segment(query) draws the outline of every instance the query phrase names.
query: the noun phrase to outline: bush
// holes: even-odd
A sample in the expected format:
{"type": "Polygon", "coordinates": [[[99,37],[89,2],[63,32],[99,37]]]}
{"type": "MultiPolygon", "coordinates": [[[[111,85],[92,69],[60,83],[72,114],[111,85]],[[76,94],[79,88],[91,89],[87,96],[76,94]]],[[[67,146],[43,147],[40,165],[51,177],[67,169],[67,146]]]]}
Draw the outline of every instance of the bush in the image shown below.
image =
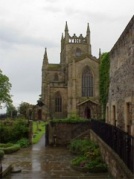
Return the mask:
{"type": "Polygon", "coordinates": [[[91,151],[98,147],[98,145],[97,145],[91,141],[86,139],[83,140],[79,139],[75,139],[77,140],[72,140],[69,146],[69,150],[73,153],[78,154],[83,154],[89,151],[90,150],[91,151]]]}
{"type": "Polygon", "coordinates": [[[72,160],[72,165],[77,166],[84,167],[87,161],[87,157],[85,156],[79,156],[75,158],[72,160]]]}
{"type": "Polygon", "coordinates": [[[78,155],[80,155],[73,159],[71,163],[73,167],[77,168],[79,170],[92,172],[105,172],[107,171],[107,167],[105,163],[103,162],[100,151],[99,146],[93,142],[89,140],[85,140],[77,139],[72,141],[69,147],[70,151],[78,155]]]}
{"type": "Polygon", "coordinates": [[[12,140],[13,141],[17,141],[22,138],[27,138],[29,129],[28,126],[27,121],[25,120],[19,119],[20,120],[16,120],[14,123],[13,129],[12,140]]]}
{"type": "Polygon", "coordinates": [[[2,160],[4,155],[4,151],[2,150],[0,150],[0,160],[2,160]]]}
{"type": "Polygon", "coordinates": [[[10,143],[4,144],[5,143],[0,143],[0,148],[5,148],[10,147],[14,144],[10,143]]]}
{"type": "Polygon", "coordinates": [[[20,145],[18,144],[1,144],[0,146],[0,150],[3,150],[5,154],[9,154],[17,151],[20,149],[20,145]]]}
{"type": "Polygon", "coordinates": [[[15,142],[22,138],[27,138],[29,130],[28,125],[26,120],[20,119],[18,119],[14,121],[10,120],[6,120],[2,122],[0,122],[0,141],[3,143],[11,142],[15,142]]]}
{"type": "Polygon", "coordinates": [[[4,123],[1,122],[0,127],[0,141],[4,143],[11,141],[12,135],[12,127],[4,124],[4,123]]]}
{"type": "Polygon", "coordinates": [[[23,138],[19,140],[18,139],[17,144],[18,144],[23,148],[25,148],[29,146],[30,144],[28,139],[24,138],[23,138]]]}
{"type": "Polygon", "coordinates": [[[103,172],[107,172],[107,166],[102,160],[98,160],[96,159],[97,160],[93,160],[88,163],[87,163],[85,167],[90,171],[88,172],[93,172],[98,173],[103,172]]]}

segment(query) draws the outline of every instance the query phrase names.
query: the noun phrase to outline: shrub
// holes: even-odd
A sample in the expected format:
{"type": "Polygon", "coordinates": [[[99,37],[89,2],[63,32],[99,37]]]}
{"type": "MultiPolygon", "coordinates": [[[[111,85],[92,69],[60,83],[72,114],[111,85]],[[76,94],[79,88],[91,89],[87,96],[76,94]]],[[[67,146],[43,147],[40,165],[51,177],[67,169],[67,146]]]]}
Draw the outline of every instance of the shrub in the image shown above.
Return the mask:
{"type": "Polygon", "coordinates": [[[1,150],[3,150],[5,154],[9,154],[17,151],[20,149],[20,145],[18,144],[1,144],[0,149],[1,150]]]}
{"type": "Polygon", "coordinates": [[[83,154],[89,151],[90,150],[91,151],[98,147],[98,145],[97,145],[91,141],[86,139],[83,140],[79,139],[75,139],[77,140],[72,140],[69,146],[69,150],[73,153],[78,154],[83,154]]]}
{"type": "Polygon", "coordinates": [[[72,165],[77,166],[84,167],[87,161],[87,157],[85,156],[79,156],[75,158],[72,160],[72,165]]]}
{"type": "Polygon", "coordinates": [[[1,161],[4,155],[4,151],[2,150],[0,150],[0,159],[1,161]]]}
{"type": "Polygon", "coordinates": [[[5,123],[1,123],[0,126],[0,141],[5,143],[10,141],[12,137],[12,127],[4,124],[5,123]]]}
{"type": "Polygon", "coordinates": [[[85,170],[82,171],[97,172],[105,172],[107,171],[107,167],[105,163],[103,162],[100,151],[99,146],[95,143],[89,140],[85,140],[77,139],[72,141],[69,147],[70,151],[79,155],[80,155],[73,159],[71,163],[74,168],[74,166],[81,170],[81,168],[85,170]]]}
{"type": "Polygon", "coordinates": [[[27,138],[29,129],[28,126],[27,121],[25,120],[19,119],[20,120],[16,120],[14,123],[13,129],[12,140],[13,141],[17,141],[22,138],[27,138]]]}
{"type": "Polygon", "coordinates": [[[0,148],[5,148],[10,147],[14,144],[11,143],[9,143],[3,144],[5,143],[0,143],[0,148]]]}
{"type": "Polygon", "coordinates": [[[3,143],[11,142],[15,142],[22,138],[27,138],[29,129],[28,126],[27,121],[22,119],[18,119],[14,121],[10,120],[6,120],[2,122],[0,122],[0,141],[3,143]]]}
{"type": "Polygon", "coordinates": [[[87,163],[85,167],[91,172],[99,173],[102,172],[107,172],[107,165],[101,160],[96,160],[98,159],[94,160],[91,160],[91,161],[87,163]]]}
{"type": "Polygon", "coordinates": [[[23,138],[19,140],[18,139],[17,144],[18,144],[23,148],[25,148],[29,146],[30,144],[28,139],[27,138],[23,138]]]}

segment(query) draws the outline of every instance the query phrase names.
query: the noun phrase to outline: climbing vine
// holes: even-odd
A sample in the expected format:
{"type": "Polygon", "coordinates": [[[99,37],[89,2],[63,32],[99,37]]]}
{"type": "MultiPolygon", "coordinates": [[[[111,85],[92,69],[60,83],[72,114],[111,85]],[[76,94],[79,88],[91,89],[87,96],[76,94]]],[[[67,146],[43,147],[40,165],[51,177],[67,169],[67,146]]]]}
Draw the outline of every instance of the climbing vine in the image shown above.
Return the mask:
{"type": "Polygon", "coordinates": [[[99,88],[100,86],[99,90],[100,88],[100,101],[102,108],[103,119],[104,117],[105,119],[106,106],[108,98],[109,82],[109,72],[110,66],[109,53],[103,53],[101,57],[100,58],[100,83],[99,88]]]}

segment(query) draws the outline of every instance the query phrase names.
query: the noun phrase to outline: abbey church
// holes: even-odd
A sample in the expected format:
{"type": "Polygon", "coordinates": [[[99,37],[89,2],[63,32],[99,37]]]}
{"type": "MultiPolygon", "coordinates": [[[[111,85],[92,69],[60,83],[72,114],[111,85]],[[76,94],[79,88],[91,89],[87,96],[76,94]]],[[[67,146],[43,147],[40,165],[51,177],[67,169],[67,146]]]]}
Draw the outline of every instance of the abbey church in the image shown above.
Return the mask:
{"type": "Polygon", "coordinates": [[[96,118],[100,115],[99,96],[99,60],[92,55],[91,51],[90,32],[89,24],[87,25],[87,29],[85,30],[86,34],[84,37],[81,33],[78,37],[74,33],[73,37],[69,35],[69,30],[67,22],[66,22],[64,35],[62,33],[61,41],[60,64],[53,64],[49,63],[49,59],[47,53],[47,49],[45,49],[42,68],[42,88],[41,101],[45,104],[42,109],[42,118],[46,120],[50,118],[65,118],[71,116],[78,116],[86,118],[96,118]]]}

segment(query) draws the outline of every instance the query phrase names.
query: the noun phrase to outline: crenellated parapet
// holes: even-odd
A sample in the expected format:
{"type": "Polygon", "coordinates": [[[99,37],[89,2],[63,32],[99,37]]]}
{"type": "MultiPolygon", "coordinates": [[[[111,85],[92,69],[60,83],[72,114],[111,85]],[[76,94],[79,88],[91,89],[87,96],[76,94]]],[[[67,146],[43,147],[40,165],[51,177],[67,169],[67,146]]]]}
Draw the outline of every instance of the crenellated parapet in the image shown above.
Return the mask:
{"type": "Polygon", "coordinates": [[[67,22],[66,21],[65,32],[65,36],[64,38],[62,33],[62,37],[61,40],[62,47],[62,49],[64,45],[69,43],[70,44],[90,44],[90,35],[89,22],[87,28],[87,33],[85,37],[84,38],[82,34],[81,34],[78,36],[77,37],[75,33],[73,36],[68,35],[70,34],[69,33],[67,22]]]}
{"type": "Polygon", "coordinates": [[[79,37],[75,35],[77,34],[74,34],[73,36],[69,36],[69,43],[75,43],[79,44],[80,42],[80,44],[87,43],[87,38],[82,36],[82,35],[81,33],[79,37]]]}

